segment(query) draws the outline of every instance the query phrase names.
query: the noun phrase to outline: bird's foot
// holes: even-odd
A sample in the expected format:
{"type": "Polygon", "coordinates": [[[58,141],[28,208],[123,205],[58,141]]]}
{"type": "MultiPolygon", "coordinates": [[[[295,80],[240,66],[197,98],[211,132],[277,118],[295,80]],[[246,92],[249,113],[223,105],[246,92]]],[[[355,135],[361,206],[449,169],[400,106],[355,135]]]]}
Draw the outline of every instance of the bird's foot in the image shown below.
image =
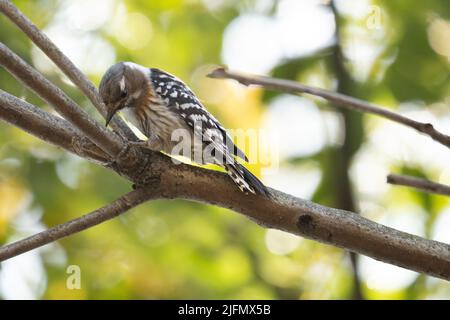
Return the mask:
{"type": "Polygon", "coordinates": [[[121,160],[129,150],[129,144],[125,144],[121,151],[113,158],[109,160],[106,164],[107,167],[113,167],[118,163],[120,162],[120,158],[121,160]]]}
{"type": "Polygon", "coordinates": [[[155,151],[160,151],[162,147],[162,143],[160,137],[155,135],[155,136],[150,137],[148,140],[144,141],[130,141],[129,144],[140,148],[147,149],[155,151]]]}
{"type": "Polygon", "coordinates": [[[118,163],[121,158],[125,156],[125,154],[129,152],[131,146],[132,147],[137,147],[145,149],[150,149],[150,148],[147,141],[141,141],[143,140],[139,141],[127,141],[127,142],[122,150],[112,159],[106,163],[106,166],[112,167],[118,163]]]}
{"type": "Polygon", "coordinates": [[[129,140],[128,145],[140,148],[149,149],[148,142],[146,141],[142,141],[142,140],[140,141],[130,141],[129,140]]]}

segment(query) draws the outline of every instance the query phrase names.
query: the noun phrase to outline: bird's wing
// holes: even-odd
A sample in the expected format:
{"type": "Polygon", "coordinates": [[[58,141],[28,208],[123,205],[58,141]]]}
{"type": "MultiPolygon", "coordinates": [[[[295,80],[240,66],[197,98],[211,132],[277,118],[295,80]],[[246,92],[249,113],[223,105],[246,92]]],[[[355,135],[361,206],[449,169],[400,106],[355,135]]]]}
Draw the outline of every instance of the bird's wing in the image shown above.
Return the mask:
{"type": "Polygon", "coordinates": [[[190,127],[196,132],[201,132],[203,139],[212,143],[216,150],[220,152],[225,156],[227,160],[231,160],[231,155],[239,157],[248,162],[248,160],[244,152],[235,145],[223,126],[218,121],[213,115],[209,113],[196,96],[181,80],[174,76],[159,69],[151,68],[151,78],[155,93],[159,95],[165,104],[175,109],[190,127]]]}

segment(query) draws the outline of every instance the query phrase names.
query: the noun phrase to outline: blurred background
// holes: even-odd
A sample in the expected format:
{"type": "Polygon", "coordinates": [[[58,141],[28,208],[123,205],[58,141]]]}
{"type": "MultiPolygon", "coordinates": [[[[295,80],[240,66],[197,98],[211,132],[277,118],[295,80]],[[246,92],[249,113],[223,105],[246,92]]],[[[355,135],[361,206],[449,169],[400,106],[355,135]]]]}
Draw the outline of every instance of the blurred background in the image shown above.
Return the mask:
{"type": "MultiPolygon", "coordinates": [[[[386,175],[391,172],[415,175],[450,185],[450,150],[410,129],[377,117],[339,110],[321,99],[280,94],[242,86],[231,81],[205,78],[214,65],[223,64],[237,70],[296,80],[306,84],[342,92],[392,109],[414,119],[433,122],[440,131],[450,134],[450,7],[447,0],[390,1],[362,0],[321,1],[317,0],[40,0],[13,2],[36,24],[97,84],[105,70],[116,61],[130,60],[146,66],[161,68],[184,79],[225,127],[262,130],[272,138],[259,140],[259,147],[270,148],[273,157],[249,167],[269,186],[324,205],[355,211],[372,220],[421,236],[450,243],[450,201],[446,198],[386,184],[386,175]]],[[[112,221],[2,263],[0,273],[0,299],[51,299],[198,299],[421,299],[450,298],[450,283],[366,258],[351,256],[345,251],[278,231],[264,229],[242,216],[224,209],[186,201],[155,201],[141,206],[112,221]],[[78,266],[81,273],[81,289],[67,289],[69,266],[78,266]]],[[[8,243],[74,218],[102,206],[131,189],[130,183],[102,168],[47,144],[0,121],[0,244],[8,243]]],[[[0,39],[58,85],[99,120],[103,122],[88,101],[26,37],[4,17],[0,17],[0,39]]],[[[0,87],[47,110],[51,109],[1,69],[0,87]]]]}

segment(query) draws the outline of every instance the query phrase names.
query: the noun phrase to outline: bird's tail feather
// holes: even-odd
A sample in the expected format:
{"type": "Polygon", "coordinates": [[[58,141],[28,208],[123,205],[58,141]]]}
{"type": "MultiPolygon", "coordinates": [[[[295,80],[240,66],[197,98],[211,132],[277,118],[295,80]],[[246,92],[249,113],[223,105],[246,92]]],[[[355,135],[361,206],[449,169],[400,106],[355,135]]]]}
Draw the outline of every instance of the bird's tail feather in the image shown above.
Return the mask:
{"type": "Polygon", "coordinates": [[[268,196],[269,192],[262,182],[247,169],[239,163],[236,162],[232,164],[225,164],[225,169],[232,179],[241,190],[242,191],[248,193],[248,192],[256,194],[260,194],[264,196],[268,196]]]}

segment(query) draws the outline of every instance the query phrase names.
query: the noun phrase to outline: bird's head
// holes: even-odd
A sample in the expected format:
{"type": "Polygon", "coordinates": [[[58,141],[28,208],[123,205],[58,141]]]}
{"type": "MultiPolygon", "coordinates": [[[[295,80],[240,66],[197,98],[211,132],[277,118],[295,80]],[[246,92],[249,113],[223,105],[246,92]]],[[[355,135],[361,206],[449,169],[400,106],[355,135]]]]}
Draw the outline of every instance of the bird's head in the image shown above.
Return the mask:
{"type": "Polygon", "coordinates": [[[115,114],[122,109],[136,107],[139,102],[144,95],[149,81],[149,69],[143,67],[131,62],[119,62],[108,69],[102,78],[99,88],[100,95],[107,108],[106,125],[107,126],[115,114]]]}

